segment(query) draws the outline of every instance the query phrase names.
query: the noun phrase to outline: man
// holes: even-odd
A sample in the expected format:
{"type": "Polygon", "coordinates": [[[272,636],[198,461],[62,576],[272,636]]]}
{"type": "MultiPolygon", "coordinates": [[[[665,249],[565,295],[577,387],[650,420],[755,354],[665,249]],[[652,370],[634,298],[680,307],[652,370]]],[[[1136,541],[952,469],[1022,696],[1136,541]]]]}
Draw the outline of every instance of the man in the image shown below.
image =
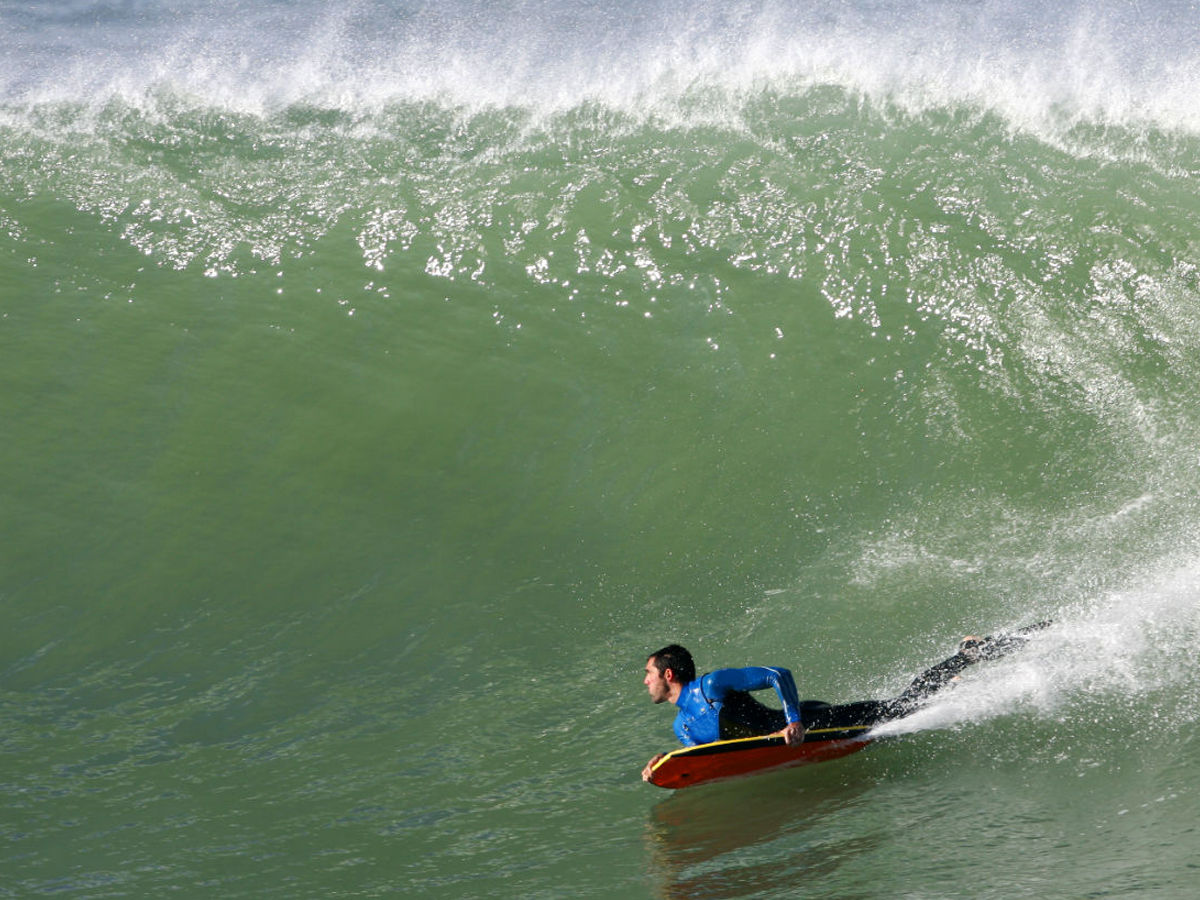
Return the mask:
{"type": "MultiPolygon", "coordinates": [[[[697,679],[692,655],[680,645],[672,644],[651,655],[646,662],[644,683],[654,704],[670,702],[680,708],[673,726],[677,738],[686,746],[746,735],[779,732],[788,745],[800,745],[805,733],[796,688],[789,670],[779,667],[752,667],[717,670],[697,679]],[[769,709],[751,698],[747,692],[773,687],[784,705],[781,711],[769,709]]],[[[643,779],[648,781],[652,767],[665,754],[657,754],[643,770],[643,779]]]]}
{"type": "MultiPolygon", "coordinates": [[[[734,738],[779,733],[791,747],[803,742],[806,726],[824,729],[878,724],[910,714],[933,693],[957,678],[959,671],[980,660],[997,658],[1023,645],[1029,632],[1048,626],[1047,621],[1007,634],[983,638],[969,636],[960,643],[958,653],[921,673],[899,697],[889,700],[832,705],[818,701],[800,701],[790,671],[780,667],[752,667],[716,670],[697,679],[692,655],[680,645],[672,644],[652,654],[646,661],[644,682],[653,703],[672,702],[678,709],[673,730],[684,747],[734,738]],[[747,692],[774,688],[784,707],[778,711],[760,704],[747,692]]],[[[642,771],[643,780],[649,780],[653,767],[665,754],[656,754],[642,771]]]]}

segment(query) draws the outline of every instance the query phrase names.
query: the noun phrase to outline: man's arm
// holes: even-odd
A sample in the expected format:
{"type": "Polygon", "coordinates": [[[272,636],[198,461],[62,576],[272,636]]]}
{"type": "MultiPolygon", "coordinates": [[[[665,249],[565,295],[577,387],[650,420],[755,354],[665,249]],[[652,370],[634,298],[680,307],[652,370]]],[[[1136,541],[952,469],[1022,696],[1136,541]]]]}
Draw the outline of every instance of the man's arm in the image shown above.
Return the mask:
{"type": "Polygon", "coordinates": [[[789,746],[802,743],[804,732],[797,691],[790,670],[780,667],[745,667],[745,668],[717,670],[704,677],[704,686],[706,694],[713,699],[724,699],[730,691],[752,691],[773,688],[782,702],[787,726],[780,732],[789,746]]]}

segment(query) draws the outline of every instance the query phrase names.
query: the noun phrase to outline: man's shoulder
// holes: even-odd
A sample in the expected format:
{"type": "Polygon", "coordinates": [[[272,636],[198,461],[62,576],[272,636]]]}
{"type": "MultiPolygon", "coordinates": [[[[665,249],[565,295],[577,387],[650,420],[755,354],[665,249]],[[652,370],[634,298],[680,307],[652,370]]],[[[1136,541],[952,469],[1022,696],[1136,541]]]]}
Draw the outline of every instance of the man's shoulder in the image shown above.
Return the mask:
{"type": "Polygon", "coordinates": [[[790,672],[786,668],[778,666],[751,665],[742,667],[727,667],[714,670],[701,677],[701,680],[717,681],[740,678],[748,676],[760,676],[767,672],[783,673],[790,672]]]}
{"type": "Polygon", "coordinates": [[[740,668],[727,668],[715,670],[702,677],[701,681],[705,692],[711,694],[719,694],[731,691],[746,691],[762,689],[772,685],[788,687],[792,682],[792,676],[788,669],[776,666],[748,666],[740,668]]]}
{"type": "Polygon", "coordinates": [[[738,689],[748,678],[757,675],[761,667],[750,666],[746,667],[727,667],[714,670],[702,676],[698,680],[704,692],[720,691],[728,689],[738,689]]]}

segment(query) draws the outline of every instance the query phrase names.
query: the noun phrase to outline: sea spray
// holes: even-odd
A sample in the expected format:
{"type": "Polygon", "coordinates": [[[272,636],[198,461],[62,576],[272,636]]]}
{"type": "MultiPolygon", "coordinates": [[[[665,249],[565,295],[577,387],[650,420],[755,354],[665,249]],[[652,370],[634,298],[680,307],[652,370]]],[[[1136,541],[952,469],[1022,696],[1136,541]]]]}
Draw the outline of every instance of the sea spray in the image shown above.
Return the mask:
{"type": "Polygon", "coordinates": [[[972,727],[998,717],[1020,717],[1033,722],[1052,722],[1093,714],[1116,727],[1131,718],[1142,720],[1161,734],[1177,733],[1194,723],[1196,688],[1190,652],[1200,630],[1200,613],[1196,601],[1200,580],[1194,561],[1172,569],[1169,565],[1132,580],[1126,587],[1109,589],[1057,611],[1060,617],[1047,629],[1034,634],[1027,646],[1003,660],[978,664],[912,716],[882,726],[874,732],[881,737],[935,729],[972,727]]]}
{"type": "Polygon", "coordinates": [[[164,87],[217,106],[260,114],[298,104],[354,111],[417,101],[467,108],[528,107],[551,113],[594,103],[638,114],[693,118],[697,110],[678,101],[699,91],[738,96],[773,84],[792,90],[834,83],[864,96],[899,101],[911,109],[958,107],[995,110],[1016,125],[1060,133],[1079,123],[1195,132],[1197,63],[1192,52],[1200,27],[1187,2],[1158,2],[1149,9],[1128,3],[1066,4],[1047,10],[1035,4],[882,3],[821,5],[794,2],[711,4],[681,3],[483,4],[466,0],[449,4],[366,0],[331,9],[318,5],[248,5],[215,0],[168,7],[147,3],[6,4],[0,12],[12,35],[10,52],[0,70],[0,97],[7,103],[105,103],[116,96],[135,103],[164,87]]]}

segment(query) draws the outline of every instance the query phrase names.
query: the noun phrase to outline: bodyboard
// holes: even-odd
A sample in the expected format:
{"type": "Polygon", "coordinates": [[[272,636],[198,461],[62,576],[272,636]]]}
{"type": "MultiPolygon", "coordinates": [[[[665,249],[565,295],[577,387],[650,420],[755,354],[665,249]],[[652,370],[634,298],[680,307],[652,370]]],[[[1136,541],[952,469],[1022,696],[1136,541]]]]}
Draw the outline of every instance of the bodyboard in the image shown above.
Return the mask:
{"type": "Polygon", "coordinates": [[[826,729],[836,735],[808,732],[800,745],[789,747],[781,736],[761,736],[718,741],[679,749],[665,754],[652,768],[649,782],[659,787],[676,789],[773,770],[822,762],[849,755],[866,747],[872,740],[867,734],[871,726],[863,725],[857,734],[847,734],[850,728],[826,729]]]}

